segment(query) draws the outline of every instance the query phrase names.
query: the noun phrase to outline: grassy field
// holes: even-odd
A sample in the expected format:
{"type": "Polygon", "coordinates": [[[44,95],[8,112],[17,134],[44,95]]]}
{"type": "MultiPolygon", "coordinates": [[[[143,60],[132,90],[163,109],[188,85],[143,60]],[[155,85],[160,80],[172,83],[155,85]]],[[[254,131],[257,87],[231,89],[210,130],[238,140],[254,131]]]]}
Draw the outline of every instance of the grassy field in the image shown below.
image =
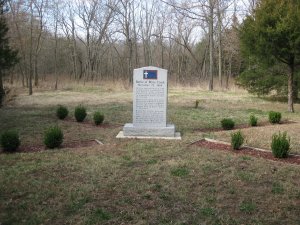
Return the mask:
{"type": "Polygon", "coordinates": [[[0,224],[162,224],[300,224],[300,166],[205,149],[189,145],[193,141],[206,137],[229,141],[231,131],[209,132],[210,128],[220,128],[220,120],[225,117],[233,118],[238,125],[247,124],[250,114],[255,114],[259,119],[259,123],[266,123],[268,111],[272,110],[282,112],[284,120],[295,121],[289,124],[261,126],[243,130],[248,145],[270,149],[270,142],[272,134],[279,131],[287,131],[291,139],[293,153],[300,154],[300,105],[295,105],[296,113],[292,114],[286,112],[287,107],[285,103],[267,101],[251,96],[244,92],[207,92],[194,89],[170,89],[168,118],[170,122],[174,123],[183,136],[182,141],[134,140],[119,140],[115,139],[123,124],[132,120],[132,98],[131,91],[119,91],[96,87],[79,87],[72,89],[54,92],[42,91],[30,96],[21,93],[8,107],[0,109],[0,131],[13,128],[19,130],[23,146],[41,146],[44,131],[49,125],[57,124],[63,128],[66,142],[95,139],[101,140],[105,144],[86,148],[50,150],[32,153],[0,154],[0,224]],[[89,123],[79,124],[72,119],[74,107],[79,104],[87,106],[89,123]],[[67,105],[70,111],[69,118],[65,121],[58,121],[55,116],[55,110],[58,104],[67,105]],[[105,115],[105,127],[92,126],[92,113],[97,110],[102,111],[105,115]],[[194,105],[196,99],[200,100],[199,108],[195,110],[194,105]]]}

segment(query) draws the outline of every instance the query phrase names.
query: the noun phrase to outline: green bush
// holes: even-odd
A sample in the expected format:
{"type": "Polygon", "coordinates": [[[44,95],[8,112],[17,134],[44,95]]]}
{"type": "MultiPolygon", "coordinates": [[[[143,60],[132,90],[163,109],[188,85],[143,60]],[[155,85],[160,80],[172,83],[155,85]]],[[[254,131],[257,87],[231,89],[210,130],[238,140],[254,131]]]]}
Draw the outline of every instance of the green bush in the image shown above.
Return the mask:
{"type": "Polygon", "coordinates": [[[272,141],[271,146],[272,152],[274,156],[274,157],[279,158],[285,158],[287,157],[290,150],[290,138],[288,137],[286,132],[285,131],[282,135],[279,131],[279,135],[275,134],[272,136],[272,141]]]}
{"type": "Polygon", "coordinates": [[[101,113],[97,111],[98,112],[95,112],[93,116],[94,122],[97,126],[98,125],[102,123],[104,119],[104,115],[101,113]]]}
{"type": "Polygon", "coordinates": [[[56,111],[56,114],[58,118],[62,120],[66,118],[69,112],[67,108],[65,106],[59,105],[56,111]]]}
{"type": "Polygon", "coordinates": [[[240,148],[244,142],[244,137],[242,133],[240,132],[242,131],[237,131],[239,132],[232,133],[231,136],[231,144],[232,148],[236,150],[240,149],[240,148]]]}
{"type": "Polygon", "coordinates": [[[250,126],[257,126],[257,121],[258,121],[257,117],[253,116],[255,115],[250,115],[250,117],[249,122],[250,126]]]}
{"type": "Polygon", "coordinates": [[[196,100],[195,103],[195,108],[198,108],[200,101],[201,100],[196,100]]]}
{"type": "Polygon", "coordinates": [[[224,118],[226,119],[222,119],[221,122],[222,128],[225,130],[230,130],[234,128],[235,124],[233,120],[229,118],[224,118]]]}
{"type": "Polygon", "coordinates": [[[57,126],[52,126],[47,129],[44,136],[44,143],[47,147],[51,149],[60,147],[63,141],[63,133],[61,129],[57,126]]]}
{"type": "Polygon", "coordinates": [[[1,145],[4,151],[8,152],[12,152],[16,151],[19,146],[20,146],[20,142],[19,135],[17,131],[9,130],[11,131],[5,131],[1,136],[1,145]]]}
{"type": "Polygon", "coordinates": [[[270,111],[269,114],[269,122],[273,124],[278,123],[280,123],[281,119],[281,113],[279,112],[270,111]]]}
{"type": "Polygon", "coordinates": [[[75,118],[77,122],[83,122],[83,121],[86,117],[86,115],[87,117],[86,108],[80,105],[76,107],[75,110],[75,118]]]}

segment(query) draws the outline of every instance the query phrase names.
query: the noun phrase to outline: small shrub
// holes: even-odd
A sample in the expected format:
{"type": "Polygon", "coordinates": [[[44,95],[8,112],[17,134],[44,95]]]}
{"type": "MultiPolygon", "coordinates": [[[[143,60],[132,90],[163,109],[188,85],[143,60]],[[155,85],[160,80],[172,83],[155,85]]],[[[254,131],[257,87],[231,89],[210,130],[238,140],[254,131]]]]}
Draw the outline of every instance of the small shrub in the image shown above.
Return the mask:
{"type": "Polygon", "coordinates": [[[58,118],[62,120],[66,118],[69,112],[67,108],[65,106],[59,105],[56,111],[56,114],[58,118]]]}
{"type": "Polygon", "coordinates": [[[255,115],[250,115],[250,117],[249,122],[250,126],[257,126],[257,121],[258,121],[257,117],[253,116],[255,115]]]}
{"type": "Polygon", "coordinates": [[[286,132],[285,131],[282,135],[279,131],[279,135],[275,134],[272,136],[272,141],[271,146],[272,152],[274,156],[274,157],[279,158],[285,158],[287,157],[290,150],[290,138],[288,137],[286,132]]]}
{"type": "Polygon", "coordinates": [[[281,119],[281,113],[279,112],[270,111],[269,114],[269,122],[273,124],[278,123],[280,123],[281,119]]]}
{"type": "Polygon", "coordinates": [[[104,115],[101,113],[97,111],[98,112],[95,112],[93,116],[94,122],[97,126],[98,125],[102,123],[104,119],[104,115]]]}
{"type": "Polygon", "coordinates": [[[240,148],[244,142],[244,137],[242,133],[240,132],[242,131],[237,131],[239,132],[232,133],[231,136],[231,144],[232,148],[236,150],[240,149],[240,148]]]}
{"type": "Polygon", "coordinates": [[[273,182],[272,189],[272,193],[275,194],[280,194],[284,193],[284,189],[282,185],[280,183],[276,182],[274,184],[273,182]]]}
{"type": "Polygon", "coordinates": [[[221,122],[222,128],[225,130],[230,130],[234,128],[235,124],[233,120],[229,118],[224,118],[226,119],[222,119],[221,122]]]}
{"type": "Polygon", "coordinates": [[[195,108],[198,108],[200,101],[201,100],[196,100],[195,103],[195,108]]]}
{"type": "Polygon", "coordinates": [[[60,147],[63,141],[63,133],[61,129],[57,126],[52,126],[47,129],[44,136],[44,143],[47,147],[51,149],[60,147]]]}
{"type": "Polygon", "coordinates": [[[177,167],[179,168],[175,168],[171,170],[171,174],[174,176],[183,177],[187,176],[189,173],[189,172],[188,168],[184,167],[177,167]]]}
{"type": "Polygon", "coordinates": [[[86,109],[86,108],[80,105],[81,106],[77,106],[75,109],[75,118],[77,122],[83,122],[83,121],[86,117],[87,116],[86,109]]]}
{"type": "Polygon", "coordinates": [[[216,214],[216,210],[213,208],[208,207],[206,208],[202,208],[200,209],[200,213],[204,216],[209,217],[210,216],[214,216],[216,214]]]}
{"type": "Polygon", "coordinates": [[[254,212],[255,211],[257,207],[256,204],[251,201],[252,202],[243,201],[240,205],[240,211],[250,214],[254,212]]]}
{"type": "Polygon", "coordinates": [[[101,208],[97,208],[95,211],[94,210],[88,220],[88,224],[101,224],[100,221],[105,221],[109,220],[113,217],[110,213],[105,210],[101,208]]]}
{"type": "Polygon", "coordinates": [[[16,151],[20,144],[20,141],[18,132],[16,131],[10,130],[12,131],[5,131],[1,136],[1,145],[4,151],[8,152],[12,152],[16,151]]]}

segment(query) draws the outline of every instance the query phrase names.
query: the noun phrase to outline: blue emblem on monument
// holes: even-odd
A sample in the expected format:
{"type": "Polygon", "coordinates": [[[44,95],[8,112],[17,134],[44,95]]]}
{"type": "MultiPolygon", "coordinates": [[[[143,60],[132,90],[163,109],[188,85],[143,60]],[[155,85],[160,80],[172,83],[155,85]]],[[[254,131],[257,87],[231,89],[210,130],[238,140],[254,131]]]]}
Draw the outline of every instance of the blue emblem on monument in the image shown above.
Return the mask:
{"type": "Polygon", "coordinates": [[[157,70],[144,70],[143,73],[143,78],[146,79],[157,79],[157,70]]]}

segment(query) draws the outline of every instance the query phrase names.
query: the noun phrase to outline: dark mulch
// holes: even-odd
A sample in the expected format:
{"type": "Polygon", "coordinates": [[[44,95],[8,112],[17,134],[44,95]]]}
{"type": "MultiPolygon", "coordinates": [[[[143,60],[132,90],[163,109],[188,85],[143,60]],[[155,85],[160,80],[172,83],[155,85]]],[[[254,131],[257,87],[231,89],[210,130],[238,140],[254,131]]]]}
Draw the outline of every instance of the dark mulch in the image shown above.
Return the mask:
{"type": "Polygon", "coordinates": [[[105,123],[99,125],[95,125],[93,121],[85,120],[82,122],[77,122],[75,119],[71,118],[67,118],[61,121],[64,121],[62,122],[76,123],[80,124],[84,126],[98,128],[108,129],[109,128],[118,128],[124,126],[120,124],[111,124],[107,122],[103,122],[105,123]]]}
{"type": "MultiPolygon", "coordinates": [[[[283,121],[282,121],[278,124],[271,124],[270,122],[266,122],[268,121],[257,123],[259,124],[255,127],[261,127],[277,125],[284,124],[293,124],[297,122],[285,120],[283,121]]],[[[198,128],[193,131],[195,132],[214,132],[227,131],[220,127],[218,128],[198,128]]],[[[237,130],[251,128],[256,128],[254,127],[253,127],[248,124],[240,124],[242,125],[237,125],[231,130],[237,130]]]]}
{"type": "Polygon", "coordinates": [[[213,150],[226,151],[235,154],[252,156],[258,158],[262,158],[270,160],[277,161],[285,163],[295,164],[300,165],[300,156],[289,156],[288,158],[282,159],[275,158],[272,153],[273,152],[264,152],[245,147],[244,147],[239,150],[233,150],[230,145],[228,145],[220,143],[215,143],[204,140],[199,141],[192,144],[197,146],[213,150]]]}
{"type": "MultiPolygon", "coordinates": [[[[81,140],[79,141],[75,141],[63,143],[60,148],[60,149],[65,148],[69,148],[73,149],[87,147],[99,145],[95,140],[81,140]]],[[[29,146],[20,146],[17,151],[18,152],[23,153],[34,152],[38,152],[47,150],[51,150],[49,149],[48,149],[43,145],[37,145],[33,146],[27,145],[29,146]]]]}

